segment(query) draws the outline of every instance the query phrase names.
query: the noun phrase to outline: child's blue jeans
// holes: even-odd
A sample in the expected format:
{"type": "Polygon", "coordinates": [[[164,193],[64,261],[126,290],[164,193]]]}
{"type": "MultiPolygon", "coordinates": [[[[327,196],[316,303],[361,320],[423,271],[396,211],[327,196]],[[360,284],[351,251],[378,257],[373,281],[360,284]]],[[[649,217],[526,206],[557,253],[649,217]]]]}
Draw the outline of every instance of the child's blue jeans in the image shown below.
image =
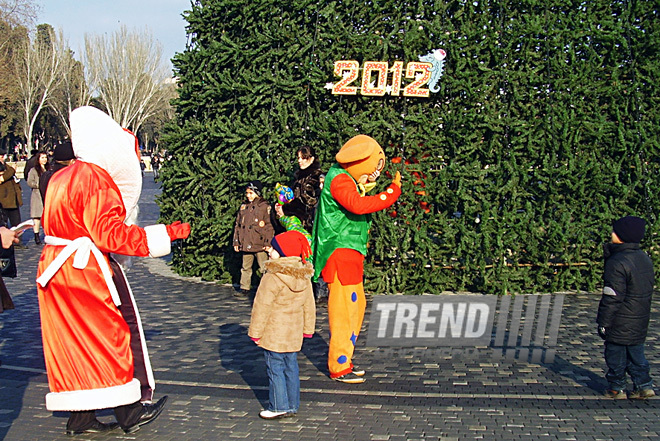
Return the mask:
{"type": "Polygon", "coordinates": [[[300,388],[299,369],[297,359],[297,352],[281,353],[270,351],[264,349],[264,353],[269,381],[269,406],[268,410],[275,412],[284,412],[295,413],[298,411],[300,403],[300,388]]]}
{"type": "Polygon", "coordinates": [[[626,386],[626,371],[631,377],[635,390],[652,388],[653,383],[649,373],[650,369],[649,364],[644,355],[644,344],[634,345],[621,345],[606,341],[604,354],[608,370],[606,374],[606,378],[609,384],[610,390],[625,390],[626,386]]]}

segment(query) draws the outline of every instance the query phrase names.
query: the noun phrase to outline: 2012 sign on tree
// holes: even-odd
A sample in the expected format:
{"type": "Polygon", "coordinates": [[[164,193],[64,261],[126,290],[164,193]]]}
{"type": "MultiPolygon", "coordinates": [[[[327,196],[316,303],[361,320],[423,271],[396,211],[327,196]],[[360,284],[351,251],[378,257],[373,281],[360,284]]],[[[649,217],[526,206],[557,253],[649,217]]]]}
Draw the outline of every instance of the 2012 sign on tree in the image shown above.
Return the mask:
{"type": "Polygon", "coordinates": [[[361,69],[357,60],[339,60],[334,62],[334,74],[342,79],[336,83],[329,83],[325,86],[332,90],[332,94],[341,95],[355,95],[359,93],[366,96],[383,96],[387,93],[393,96],[399,96],[403,90],[403,96],[410,97],[429,97],[431,92],[438,92],[437,82],[442,74],[446,52],[440,48],[428,54],[420,57],[420,61],[408,62],[404,70],[403,61],[395,61],[391,67],[387,61],[365,61],[361,69]],[[402,88],[402,78],[405,71],[405,78],[414,80],[409,84],[402,88]],[[360,87],[354,85],[359,79],[360,70],[362,74],[360,87]],[[428,83],[431,88],[424,88],[428,83]]]}

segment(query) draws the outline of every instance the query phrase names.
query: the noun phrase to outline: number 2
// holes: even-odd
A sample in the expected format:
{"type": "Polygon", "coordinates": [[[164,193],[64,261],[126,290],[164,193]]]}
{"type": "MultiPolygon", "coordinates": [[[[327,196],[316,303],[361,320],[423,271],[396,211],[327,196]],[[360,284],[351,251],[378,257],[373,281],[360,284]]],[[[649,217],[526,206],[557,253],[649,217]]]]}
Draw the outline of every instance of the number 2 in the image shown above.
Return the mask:
{"type": "Polygon", "coordinates": [[[355,81],[358,77],[359,73],[359,63],[354,60],[342,60],[334,62],[334,74],[343,78],[333,86],[332,93],[334,94],[357,95],[357,87],[349,87],[348,85],[355,81]],[[349,74],[345,74],[346,70],[349,74]]]}
{"type": "Polygon", "coordinates": [[[406,69],[406,78],[415,78],[417,79],[404,88],[403,95],[411,97],[429,97],[429,89],[421,89],[423,85],[427,84],[431,76],[431,70],[432,64],[424,62],[408,62],[406,69]],[[420,72],[423,74],[418,78],[416,78],[416,72],[420,72]]]}

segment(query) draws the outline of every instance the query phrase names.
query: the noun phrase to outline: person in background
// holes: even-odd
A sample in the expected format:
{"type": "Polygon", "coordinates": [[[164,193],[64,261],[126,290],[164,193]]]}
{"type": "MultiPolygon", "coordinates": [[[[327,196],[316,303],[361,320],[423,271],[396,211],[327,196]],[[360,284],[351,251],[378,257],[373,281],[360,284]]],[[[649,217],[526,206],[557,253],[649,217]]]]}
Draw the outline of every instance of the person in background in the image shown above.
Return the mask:
{"type": "Polygon", "coordinates": [[[293,193],[293,197],[292,201],[283,207],[284,214],[288,216],[295,216],[300,219],[304,228],[311,234],[314,220],[315,212],[321,190],[320,183],[320,176],[322,173],[319,160],[313,148],[309,146],[301,146],[297,152],[297,159],[299,168],[294,174],[294,178],[291,187],[293,193]]]}
{"type": "Polygon", "coordinates": [[[302,346],[303,338],[312,338],[315,327],[315,308],[311,280],[313,269],[311,263],[307,261],[311,253],[310,245],[306,238],[298,231],[289,231],[275,236],[267,249],[270,259],[264,265],[265,272],[261,280],[255,297],[248,334],[255,343],[264,349],[264,353],[269,381],[269,404],[268,409],[261,411],[259,416],[264,419],[277,419],[296,415],[300,405],[300,382],[297,355],[302,346]]]}
{"type": "Polygon", "coordinates": [[[46,197],[46,190],[51,177],[60,170],[70,165],[75,161],[75,157],[72,145],[70,141],[65,141],[54,148],[53,160],[49,169],[41,174],[39,181],[39,189],[42,199],[45,205],[46,197]]]}
{"type": "MultiPolygon", "coordinates": [[[[284,217],[297,217],[301,222],[303,227],[308,233],[312,233],[314,219],[317,206],[322,187],[320,180],[323,175],[320,166],[320,162],[314,148],[310,146],[301,146],[296,153],[297,160],[299,168],[294,174],[294,178],[291,187],[294,196],[292,201],[281,207],[284,217]]],[[[328,290],[327,285],[323,279],[319,279],[313,283],[315,298],[318,304],[324,304],[327,302],[328,290]]]]}
{"type": "Polygon", "coordinates": [[[0,152],[0,204],[5,215],[9,222],[9,226],[16,226],[21,223],[21,219],[20,208],[23,204],[21,186],[15,181],[16,169],[5,163],[6,157],[6,152],[0,152]]]}
{"type": "Polygon", "coordinates": [[[233,242],[234,252],[242,252],[242,262],[239,291],[235,295],[247,297],[250,291],[255,258],[261,270],[268,256],[265,251],[274,235],[274,229],[271,219],[271,207],[268,201],[261,197],[262,193],[262,185],[260,181],[254,179],[244,188],[247,201],[242,204],[237,215],[234,231],[233,242]]]}
{"type": "Polygon", "coordinates": [[[605,267],[603,277],[603,294],[599,304],[597,318],[599,336],[605,341],[604,357],[608,370],[605,377],[608,382],[608,388],[605,393],[606,398],[621,399],[645,399],[655,396],[649,365],[644,353],[644,346],[647,334],[651,310],[651,302],[654,289],[654,270],[652,261],[646,253],[640,249],[640,243],[645,234],[645,220],[635,216],[627,216],[617,220],[613,224],[610,243],[605,244],[605,267]],[[633,391],[626,396],[626,373],[630,374],[633,384],[633,391]]]}
{"type": "Polygon", "coordinates": [[[23,172],[23,176],[26,180],[28,176],[30,171],[35,165],[37,162],[38,158],[39,150],[33,148],[30,152],[30,158],[26,161],[25,166],[23,172]]]}
{"type": "Polygon", "coordinates": [[[158,154],[154,153],[151,157],[151,166],[153,171],[154,177],[154,182],[157,181],[159,175],[160,163],[160,158],[158,154]]]}
{"type": "Polygon", "coordinates": [[[32,190],[30,202],[30,215],[34,223],[33,226],[34,240],[37,245],[41,245],[40,233],[41,217],[43,213],[43,200],[39,188],[39,184],[41,175],[48,170],[49,167],[47,155],[44,151],[37,154],[37,162],[30,170],[27,177],[27,184],[32,190]]]}

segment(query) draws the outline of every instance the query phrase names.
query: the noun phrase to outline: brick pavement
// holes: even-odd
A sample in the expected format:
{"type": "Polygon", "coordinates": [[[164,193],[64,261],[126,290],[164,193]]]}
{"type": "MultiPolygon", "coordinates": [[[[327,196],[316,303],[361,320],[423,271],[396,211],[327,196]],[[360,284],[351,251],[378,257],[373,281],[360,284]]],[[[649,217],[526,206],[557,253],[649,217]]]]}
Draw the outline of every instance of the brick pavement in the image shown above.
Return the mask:
{"type": "MultiPolygon", "coordinates": [[[[259,419],[257,415],[267,400],[267,380],[261,352],[246,336],[250,311],[249,301],[234,298],[232,287],[177,276],[170,271],[166,259],[137,259],[128,275],[142,315],[157,383],[156,395],[169,394],[170,400],[164,413],[153,423],[130,436],[118,430],[106,435],[79,436],[75,439],[208,440],[240,439],[363,440],[565,439],[570,440],[655,439],[660,437],[660,399],[643,402],[605,400],[599,397],[604,386],[603,376],[602,343],[593,331],[598,295],[580,294],[566,295],[555,361],[551,365],[512,360],[495,360],[482,351],[475,356],[453,356],[432,348],[365,348],[366,337],[357,342],[356,361],[369,372],[366,384],[346,385],[328,380],[325,362],[327,347],[327,309],[318,309],[317,334],[306,344],[299,358],[302,393],[298,417],[271,422],[259,419]]],[[[24,238],[29,248],[16,251],[20,277],[6,281],[18,309],[0,314],[0,440],[63,440],[67,413],[48,412],[43,404],[47,388],[41,344],[34,275],[40,251],[27,231],[24,238]]],[[[158,191],[147,173],[140,222],[143,226],[157,221],[158,210],[153,200],[158,191]]],[[[655,301],[647,354],[655,376],[659,376],[660,350],[653,347],[659,336],[657,319],[660,300],[655,301]]],[[[100,420],[113,420],[111,412],[102,411],[100,420]]]]}

